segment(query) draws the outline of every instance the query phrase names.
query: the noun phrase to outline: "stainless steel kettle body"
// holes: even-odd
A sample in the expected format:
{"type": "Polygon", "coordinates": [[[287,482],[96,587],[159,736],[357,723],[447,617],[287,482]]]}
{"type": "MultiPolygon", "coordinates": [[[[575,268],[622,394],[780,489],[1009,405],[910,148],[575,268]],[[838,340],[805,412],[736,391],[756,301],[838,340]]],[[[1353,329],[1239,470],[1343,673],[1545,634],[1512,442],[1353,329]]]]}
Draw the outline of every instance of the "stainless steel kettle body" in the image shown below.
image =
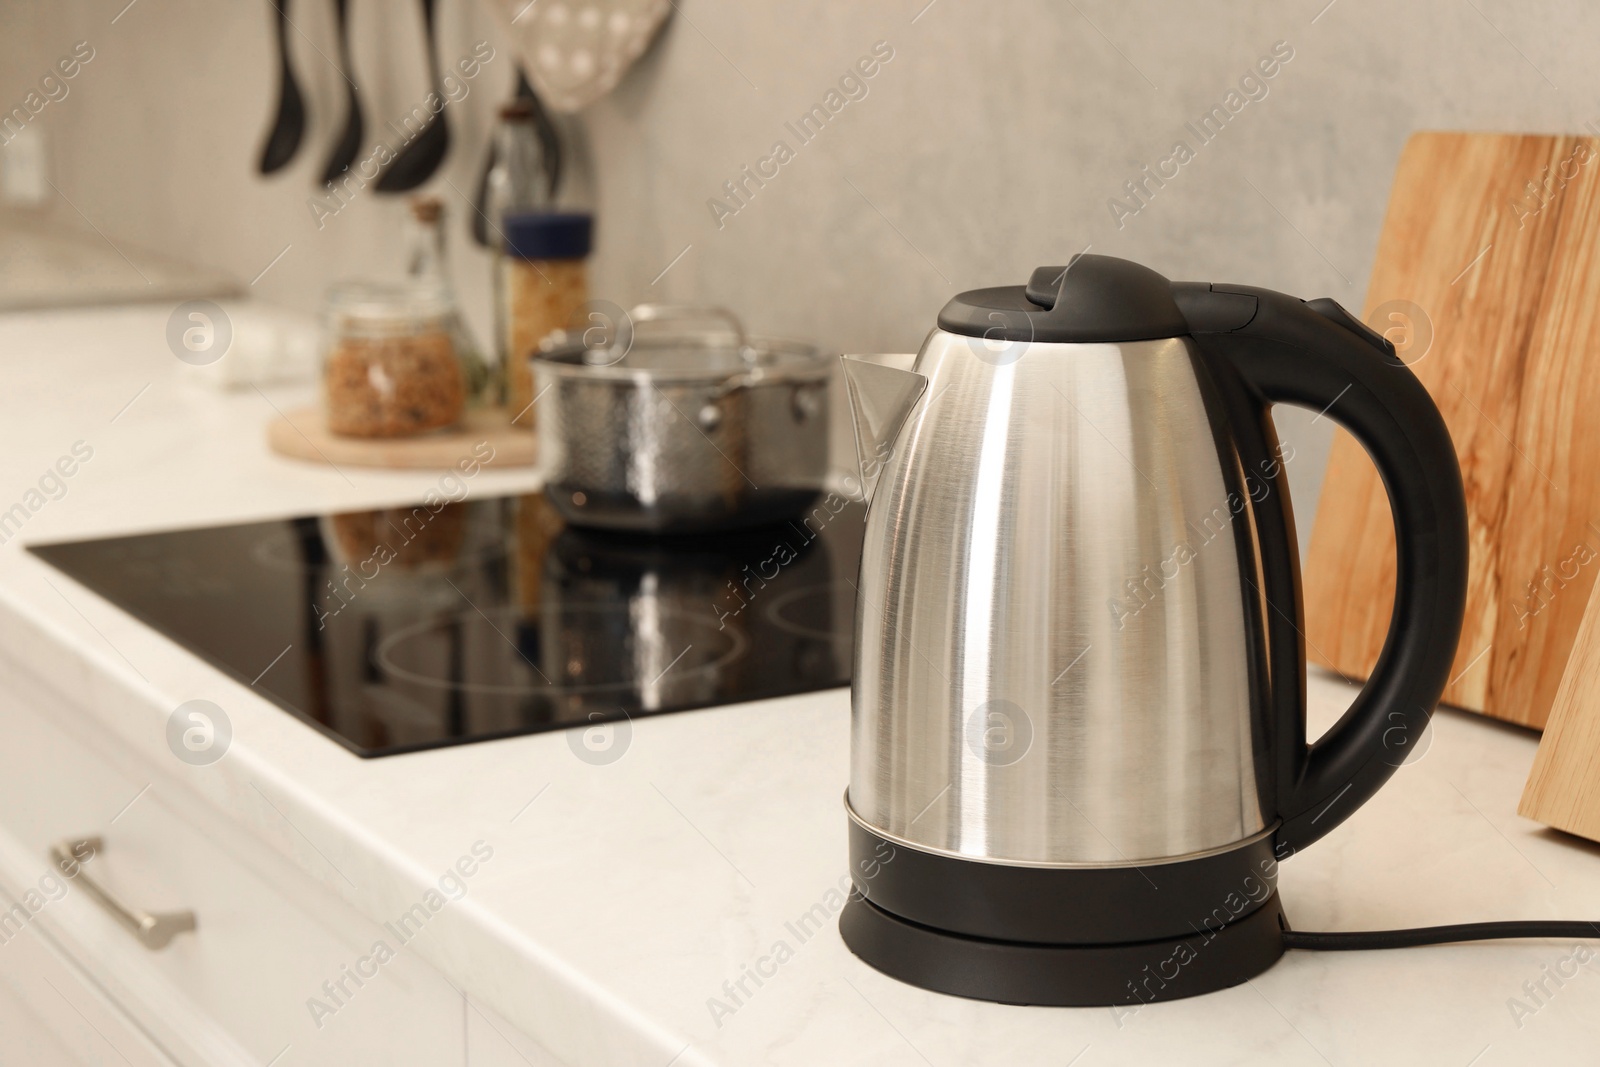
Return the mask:
{"type": "Polygon", "coordinates": [[[869,504],[858,589],[848,810],[854,897],[841,914],[841,931],[851,950],[887,973],[941,991],[1018,1003],[1107,1004],[1192,995],[1246,980],[1283,952],[1277,864],[1345,819],[1388,779],[1422,729],[1447,680],[1464,612],[1467,551],[1464,493],[1452,443],[1433,402],[1386,342],[1335,305],[1248,287],[1172,282],[1145,267],[1103,256],[1079,256],[1066,267],[1039,268],[1026,285],[963,292],[947,304],[910,370],[844,360],[869,504]],[[1314,407],[1345,426],[1366,446],[1387,486],[1394,512],[1399,576],[1389,637],[1374,672],[1338,726],[1307,744],[1298,553],[1285,471],[1294,454],[1278,444],[1269,409],[1275,402],[1314,407]]]}
{"type": "Polygon", "coordinates": [[[1257,771],[1267,739],[1261,604],[1247,593],[1260,588],[1244,473],[1217,444],[1221,413],[1203,390],[1190,341],[1180,337],[1124,343],[1035,344],[1017,358],[985,359],[985,342],[936,329],[915,364],[927,383],[922,399],[891,444],[869,511],[858,597],[850,804],[854,816],[889,839],[953,856],[1023,864],[1129,864],[1172,858],[1227,846],[1263,832],[1268,823],[1257,771]]]}

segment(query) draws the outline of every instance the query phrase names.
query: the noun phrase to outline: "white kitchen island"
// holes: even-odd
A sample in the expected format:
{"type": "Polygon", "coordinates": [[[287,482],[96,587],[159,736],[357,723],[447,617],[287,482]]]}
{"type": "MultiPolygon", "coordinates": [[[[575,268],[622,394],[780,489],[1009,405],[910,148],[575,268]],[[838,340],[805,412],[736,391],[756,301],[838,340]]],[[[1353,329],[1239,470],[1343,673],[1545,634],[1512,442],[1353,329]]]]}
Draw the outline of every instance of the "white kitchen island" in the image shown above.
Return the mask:
{"type": "MultiPolygon", "coordinates": [[[[1292,953],[1250,984],[1196,999],[1123,1010],[1015,1008],[930,994],[878,975],[847,952],[832,921],[844,882],[849,699],[846,690],[635,720],[627,753],[606,766],[580,760],[559,732],[364,761],[27,554],[25,543],[397,504],[422,496],[438,475],[325,469],[269,455],[262,431],[278,407],[306,400],[308,389],[218,394],[194,385],[164,342],[168,305],[13,316],[0,319],[0,512],[26,496],[78,441],[93,450],[0,549],[0,889],[28,914],[0,935],[0,1062],[275,1063],[670,1065],[1029,1064],[1486,1064],[1592,1061],[1600,1044],[1600,955],[1577,963],[1571,941],[1505,942],[1361,953],[1292,953]],[[72,881],[40,889],[51,841],[94,835],[104,845],[82,869],[140,907],[195,911],[198,928],[150,951],[72,881]],[[221,761],[196,767],[175,758],[165,735],[171,711],[194,698],[225,708],[234,736],[221,761]],[[438,907],[427,906],[446,871],[457,871],[438,907]]],[[[1445,711],[1415,758],[1355,818],[1282,867],[1280,886],[1291,922],[1302,929],[1364,929],[1512,918],[1600,918],[1600,847],[1546,830],[1514,814],[1537,735],[1445,711]]],[[[1355,690],[1338,678],[1312,676],[1313,730],[1335,719],[1355,690]]],[[[532,473],[488,469],[470,482],[474,498],[535,488],[532,473]]]]}

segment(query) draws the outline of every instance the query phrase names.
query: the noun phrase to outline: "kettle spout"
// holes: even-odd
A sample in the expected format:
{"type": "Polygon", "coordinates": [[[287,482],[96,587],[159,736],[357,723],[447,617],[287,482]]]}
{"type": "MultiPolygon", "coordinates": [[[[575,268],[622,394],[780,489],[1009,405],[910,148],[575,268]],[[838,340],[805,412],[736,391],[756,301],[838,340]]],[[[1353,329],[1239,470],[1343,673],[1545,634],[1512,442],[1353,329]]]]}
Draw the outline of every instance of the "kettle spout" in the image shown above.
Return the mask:
{"type": "MultiPolygon", "coordinates": [[[[869,503],[880,474],[893,453],[895,438],[927,388],[928,380],[923,374],[863,358],[842,356],[842,364],[851,408],[863,500],[869,503]]],[[[888,357],[908,364],[915,356],[888,357]]]]}

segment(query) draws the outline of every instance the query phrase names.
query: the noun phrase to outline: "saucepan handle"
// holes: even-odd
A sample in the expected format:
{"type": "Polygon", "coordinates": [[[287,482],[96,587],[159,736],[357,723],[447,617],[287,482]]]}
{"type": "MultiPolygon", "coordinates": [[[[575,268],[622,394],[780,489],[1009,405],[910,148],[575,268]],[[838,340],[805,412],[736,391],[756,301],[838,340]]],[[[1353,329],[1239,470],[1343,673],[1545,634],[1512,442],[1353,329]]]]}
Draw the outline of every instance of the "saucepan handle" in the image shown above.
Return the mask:
{"type": "MultiPolygon", "coordinates": [[[[712,323],[718,323],[727,328],[736,338],[741,356],[747,360],[752,358],[752,349],[743,323],[733,311],[724,307],[708,305],[645,304],[634,306],[629,313],[634,325],[662,322],[673,322],[681,324],[697,324],[703,328],[712,323]]],[[[694,333],[699,336],[704,330],[694,333]]]]}
{"type": "Polygon", "coordinates": [[[640,328],[653,324],[665,324],[664,330],[675,327],[684,340],[703,343],[707,338],[730,332],[737,343],[737,351],[744,367],[756,367],[758,355],[741,320],[729,309],[717,306],[641,303],[611,321],[604,313],[586,310],[586,322],[598,319],[605,324],[605,328],[596,327],[608,339],[604,345],[590,345],[588,329],[582,332],[585,347],[584,362],[591,365],[610,366],[617,364],[629,351],[640,328]]]}
{"type": "Polygon", "coordinates": [[[1468,532],[1464,492],[1456,452],[1442,417],[1427,392],[1386,341],[1331,300],[1303,301],[1265,289],[1178,282],[1173,291],[1222,395],[1245,470],[1270,474],[1271,490],[1253,503],[1264,582],[1270,701],[1277,736],[1271,739],[1280,825],[1274,842],[1280,858],[1316,840],[1355,812],[1400,766],[1395,737],[1416,743],[1445,688],[1460,636],[1467,590],[1468,532]],[[1270,408],[1272,403],[1289,403],[1319,411],[1348,429],[1368,451],[1385,485],[1394,521],[1397,551],[1396,586],[1390,628],[1370,677],[1343,717],[1319,741],[1307,746],[1304,710],[1304,648],[1297,543],[1270,408]]]}

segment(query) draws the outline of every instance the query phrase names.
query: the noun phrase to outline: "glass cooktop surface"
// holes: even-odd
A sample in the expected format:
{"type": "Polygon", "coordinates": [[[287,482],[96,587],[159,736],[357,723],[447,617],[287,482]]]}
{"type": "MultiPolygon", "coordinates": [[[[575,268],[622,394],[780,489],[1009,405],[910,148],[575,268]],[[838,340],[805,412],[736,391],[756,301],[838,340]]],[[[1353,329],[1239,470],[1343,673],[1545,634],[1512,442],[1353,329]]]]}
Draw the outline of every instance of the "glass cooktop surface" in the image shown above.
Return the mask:
{"type": "Polygon", "coordinates": [[[31,547],[45,561],[360,755],[367,757],[814,691],[850,683],[854,599],[865,508],[830,496],[790,522],[742,531],[669,540],[567,528],[541,494],[297,518],[31,547]]]}

